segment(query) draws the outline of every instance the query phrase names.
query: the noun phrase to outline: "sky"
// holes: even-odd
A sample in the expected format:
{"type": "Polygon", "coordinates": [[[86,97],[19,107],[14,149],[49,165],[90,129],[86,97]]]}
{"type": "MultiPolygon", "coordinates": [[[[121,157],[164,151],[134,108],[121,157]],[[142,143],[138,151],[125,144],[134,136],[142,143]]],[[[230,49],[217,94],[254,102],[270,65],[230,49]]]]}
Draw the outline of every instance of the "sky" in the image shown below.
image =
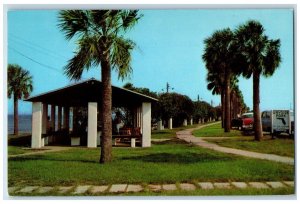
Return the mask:
{"type": "MultiPolygon", "coordinates": [[[[289,9],[192,9],[186,10],[174,9],[172,10],[140,10],[143,16],[133,29],[127,33],[126,37],[134,41],[138,47],[132,52],[132,64],[133,72],[130,78],[123,81],[118,80],[117,73],[112,72],[112,84],[120,87],[129,82],[138,87],[145,87],[156,92],[165,92],[167,81],[174,91],[188,96],[193,100],[197,100],[197,96],[215,106],[220,103],[220,95],[213,96],[207,88],[206,76],[207,72],[202,57],[204,49],[204,39],[211,36],[216,30],[227,28],[233,29],[249,20],[259,20],[264,27],[266,35],[271,39],[280,39],[281,43],[280,50],[282,61],[277,71],[269,78],[261,77],[261,110],[274,109],[288,109],[294,105],[294,93],[293,40],[293,10],[289,9]]],[[[17,64],[30,71],[33,78],[33,89],[32,96],[68,85],[72,83],[63,72],[63,68],[76,51],[76,38],[68,42],[58,27],[58,10],[10,10],[7,15],[7,45],[7,62],[11,64],[17,64]]],[[[244,96],[245,103],[252,109],[252,79],[246,79],[239,77],[239,86],[244,96]]],[[[100,67],[95,67],[84,73],[81,79],[95,78],[100,80],[100,67]]],[[[31,103],[19,101],[19,114],[31,114],[31,103]]],[[[13,113],[13,104],[11,98],[8,102],[8,114],[13,113]]]]}

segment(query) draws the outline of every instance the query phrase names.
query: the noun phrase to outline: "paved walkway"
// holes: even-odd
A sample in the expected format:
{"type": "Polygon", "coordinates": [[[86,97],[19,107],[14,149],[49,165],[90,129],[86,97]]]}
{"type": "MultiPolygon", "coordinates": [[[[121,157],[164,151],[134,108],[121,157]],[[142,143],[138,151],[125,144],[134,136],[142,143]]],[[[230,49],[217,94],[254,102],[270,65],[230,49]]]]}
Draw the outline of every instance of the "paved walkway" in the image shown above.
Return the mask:
{"type": "Polygon", "coordinates": [[[176,132],[177,138],[181,139],[187,142],[192,143],[198,146],[205,148],[210,149],[221,152],[226,153],[238,155],[248,157],[267,160],[284,163],[292,165],[294,165],[294,158],[275,155],[273,154],[267,154],[254,152],[243,150],[225,147],[220,146],[216,144],[205,141],[204,138],[198,137],[196,137],[192,135],[192,131],[206,127],[217,123],[212,123],[210,124],[204,125],[196,128],[188,129],[182,131],[176,132]]]}
{"type": "Polygon", "coordinates": [[[220,189],[244,189],[248,188],[261,189],[274,189],[281,188],[294,187],[294,181],[271,181],[267,182],[200,182],[190,183],[168,184],[151,184],[147,185],[131,184],[123,184],[103,185],[99,186],[91,185],[65,186],[58,186],[54,187],[48,186],[36,186],[14,187],[8,187],[8,194],[12,196],[25,195],[38,194],[42,195],[44,194],[51,195],[90,195],[113,194],[127,193],[148,192],[155,192],[180,191],[193,191],[199,189],[205,190],[220,189]]]}

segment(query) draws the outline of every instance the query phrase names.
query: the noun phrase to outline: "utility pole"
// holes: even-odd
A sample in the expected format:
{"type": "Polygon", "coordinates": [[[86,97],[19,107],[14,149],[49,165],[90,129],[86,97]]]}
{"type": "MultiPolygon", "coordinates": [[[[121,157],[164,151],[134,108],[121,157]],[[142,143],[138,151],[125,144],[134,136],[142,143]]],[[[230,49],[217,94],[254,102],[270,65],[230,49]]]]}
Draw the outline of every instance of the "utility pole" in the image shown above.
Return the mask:
{"type": "Polygon", "coordinates": [[[198,101],[199,103],[199,93],[197,99],[198,101]]]}
{"type": "Polygon", "coordinates": [[[170,86],[168,82],[167,81],[166,88],[167,94],[169,91],[170,86]]]}
{"type": "Polygon", "coordinates": [[[171,88],[169,83],[167,81],[166,88],[166,92],[169,93],[169,89],[174,90],[174,88],[171,88]]]}

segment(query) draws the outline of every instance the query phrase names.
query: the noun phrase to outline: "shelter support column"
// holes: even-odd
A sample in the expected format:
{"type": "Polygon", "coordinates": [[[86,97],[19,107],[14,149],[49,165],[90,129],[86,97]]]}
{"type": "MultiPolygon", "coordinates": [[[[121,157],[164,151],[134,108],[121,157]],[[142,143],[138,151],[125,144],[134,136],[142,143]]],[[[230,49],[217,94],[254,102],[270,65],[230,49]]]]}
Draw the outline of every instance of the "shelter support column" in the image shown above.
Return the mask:
{"type": "Polygon", "coordinates": [[[55,130],[55,121],[56,119],[55,114],[56,106],[55,105],[51,105],[51,129],[53,133],[55,130]]]}
{"type": "Polygon", "coordinates": [[[164,128],[161,118],[158,122],[157,129],[160,130],[164,130],[164,128]]]}
{"type": "Polygon", "coordinates": [[[48,120],[48,104],[44,104],[43,102],[42,108],[43,106],[42,110],[43,108],[42,117],[42,134],[47,134],[48,120]]]}
{"type": "Polygon", "coordinates": [[[184,119],[183,124],[183,126],[187,126],[187,119],[184,119]]]}
{"type": "Polygon", "coordinates": [[[69,132],[69,122],[70,112],[70,108],[68,107],[64,107],[64,115],[63,113],[64,117],[63,124],[63,129],[67,131],[68,134],[69,132]]]}
{"type": "Polygon", "coordinates": [[[34,148],[41,148],[42,146],[42,109],[42,103],[40,102],[33,102],[32,105],[32,134],[31,147],[34,148]]]}
{"type": "Polygon", "coordinates": [[[150,147],[151,145],[151,103],[143,102],[145,103],[142,103],[142,137],[142,147],[150,147]]]}
{"type": "Polygon", "coordinates": [[[171,117],[168,122],[168,128],[171,129],[172,129],[172,117],[171,117]]]}
{"type": "Polygon", "coordinates": [[[89,102],[88,105],[88,136],[87,147],[92,148],[97,147],[97,102],[89,102]]]}
{"type": "MultiPolygon", "coordinates": [[[[45,104],[43,103],[42,121],[42,134],[48,134],[49,128],[48,110],[48,104],[45,104]]],[[[41,141],[42,147],[46,145],[48,145],[48,136],[46,135],[47,136],[43,136],[41,141]]]]}
{"type": "Polygon", "coordinates": [[[58,106],[58,130],[61,130],[62,128],[62,107],[60,106],[58,106]]]}

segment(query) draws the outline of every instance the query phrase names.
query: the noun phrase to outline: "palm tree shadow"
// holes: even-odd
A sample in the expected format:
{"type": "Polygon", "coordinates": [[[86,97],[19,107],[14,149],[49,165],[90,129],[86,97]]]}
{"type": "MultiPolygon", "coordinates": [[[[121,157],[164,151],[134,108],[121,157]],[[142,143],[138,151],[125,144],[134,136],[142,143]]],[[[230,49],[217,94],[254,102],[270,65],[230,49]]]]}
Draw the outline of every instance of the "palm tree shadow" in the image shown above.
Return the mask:
{"type": "Polygon", "coordinates": [[[199,163],[217,161],[226,161],[233,160],[233,158],[231,157],[224,157],[213,154],[208,154],[204,153],[204,154],[185,152],[187,153],[158,153],[150,154],[142,156],[126,157],[123,158],[123,160],[132,160],[145,162],[160,163],[169,163],[186,164],[199,163]]]}

